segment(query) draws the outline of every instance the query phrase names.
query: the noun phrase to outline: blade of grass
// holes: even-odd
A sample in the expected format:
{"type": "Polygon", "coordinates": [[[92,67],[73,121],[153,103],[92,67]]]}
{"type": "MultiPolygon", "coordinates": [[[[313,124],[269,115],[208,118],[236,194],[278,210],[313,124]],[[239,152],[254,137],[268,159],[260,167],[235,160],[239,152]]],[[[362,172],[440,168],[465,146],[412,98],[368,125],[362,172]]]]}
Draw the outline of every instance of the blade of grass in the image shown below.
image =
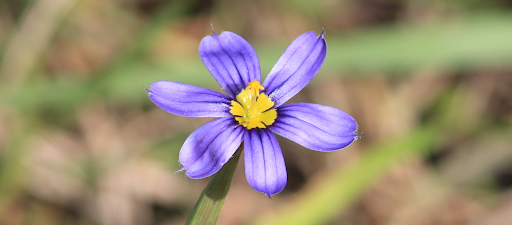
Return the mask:
{"type": "Polygon", "coordinates": [[[9,206],[14,201],[19,200],[18,197],[23,194],[28,181],[25,169],[26,167],[24,159],[26,159],[27,151],[27,147],[30,143],[30,138],[39,128],[38,123],[30,119],[26,120],[15,120],[10,122],[17,123],[17,126],[12,126],[16,129],[10,129],[10,138],[5,143],[5,148],[1,157],[0,158],[0,212],[6,212],[5,208],[9,206]]]}
{"type": "Polygon", "coordinates": [[[232,158],[223,166],[221,170],[214,175],[207,186],[203,191],[198,200],[186,224],[189,225],[211,225],[215,224],[219,215],[231,185],[232,178],[237,167],[242,150],[240,147],[232,158]]]}
{"type": "MultiPolygon", "coordinates": [[[[412,70],[423,67],[428,67],[440,69],[467,69],[490,66],[509,65],[512,60],[512,25],[512,16],[496,12],[465,16],[465,20],[448,21],[441,24],[410,27],[391,27],[371,30],[345,37],[335,37],[327,36],[328,48],[328,56],[318,76],[346,74],[370,76],[376,72],[390,76],[395,72],[412,70]]],[[[198,57],[194,60],[174,62],[145,62],[138,57],[132,58],[127,56],[126,60],[118,63],[97,79],[86,82],[76,80],[66,81],[70,86],[64,87],[57,81],[47,81],[25,86],[19,93],[11,94],[6,92],[8,84],[0,84],[0,102],[16,107],[25,107],[37,110],[44,105],[40,100],[45,93],[58,92],[63,95],[53,100],[57,105],[75,101],[80,101],[87,97],[99,95],[110,100],[126,102],[143,101],[147,97],[142,87],[158,80],[171,80],[201,86],[218,87],[198,57]],[[33,90],[34,86],[47,87],[33,90]],[[23,105],[20,101],[27,103],[23,105]]],[[[263,71],[269,71],[286,47],[286,44],[278,45],[267,44],[265,48],[257,48],[263,71]]],[[[140,42],[151,42],[153,34],[141,34],[140,42]]],[[[138,55],[144,47],[134,47],[130,54],[138,55]]]]}
{"type": "Polygon", "coordinates": [[[126,78],[125,74],[133,68],[132,65],[141,66],[136,70],[142,72],[137,76],[143,76],[149,71],[159,72],[159,70],[139,62],[140,59],[145,57],[145,52],[156,37],[171,24],[185,17],[195,1],[178,0],[169,2],[156,13],[150,20],[147,26],[140,31],[138,36],[134,40],[131,45],[127,46],[125,51],[121,52],[113,63],[94,80],[76,80],[65,78],[69,76],[61,76],[64,78],[48,81],[41,81],[29,82],[23,85],[20,89],[14,90],[9,83],[0,83],[0,106],[4,105],[15,108],[23,112],[36,113],[49,107],[56,110],[68,113],[83,101],[91,97],[99,95],[103,98],[126,101],[131,101],[132,96],[139,100],[145,95],[142,86],[145,83],[133,83],[131,78],[126,78]],[[112,85],[112,83],[116,84],[119,82],[124,83],[128,83],[128,85],[112,85]]]}
{"type": "Polygon", "coordinates": [[[294,203],[287,206],[267,217],[260,219],[253,223],[255,225],[295,225],[324,224],[341,212],[354,200],[358,197],[389,170],[389,168],[397,162],[419,153],[425,152],[442,143],[444,139],[440,137],[445,133],[437,126],[420,128],[405,137],[385,143],[376,145],[368,149],[367,153],[362,156],[360,161],[347,167],[341,168],[318,183],[301,195],[294,203]]]}
{"type": "Polygon", "coordinates": [[[72,9],[80,0],[39,0],[33,2],[24,13],[20,26],[11,36],[8,42],[0,64],[0,73],[4,79],[8,81],[10,88],[15,88],[21,85],[29,74],[36,64],[39,58],[50,41],[57,29],[57,25],[68,16],[72,9]]]}

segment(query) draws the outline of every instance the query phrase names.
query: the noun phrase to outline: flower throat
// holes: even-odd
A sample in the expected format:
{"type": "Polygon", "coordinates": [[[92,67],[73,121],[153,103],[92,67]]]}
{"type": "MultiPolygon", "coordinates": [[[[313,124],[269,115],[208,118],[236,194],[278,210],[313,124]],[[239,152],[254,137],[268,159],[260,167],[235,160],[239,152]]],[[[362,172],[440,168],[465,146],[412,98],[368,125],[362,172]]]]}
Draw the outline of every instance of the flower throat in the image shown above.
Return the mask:
{"type": "Polygon", "coordinates": [[[277,117],[276,109],[271,109],[272,106],[274,106],[274,102],[264,93],[260,93],[260,90],[264,90],[264,88],[256,79],[255,81],[249,82],[248,86],[239,93],[236,97],[236,101],[234,100],[231,101],[231,107],[230,113],[235,116],[235,118],[239,123],[241,125],[245,127],[249,130],[255,128],[265,128],[273,123],[277,117]]]}

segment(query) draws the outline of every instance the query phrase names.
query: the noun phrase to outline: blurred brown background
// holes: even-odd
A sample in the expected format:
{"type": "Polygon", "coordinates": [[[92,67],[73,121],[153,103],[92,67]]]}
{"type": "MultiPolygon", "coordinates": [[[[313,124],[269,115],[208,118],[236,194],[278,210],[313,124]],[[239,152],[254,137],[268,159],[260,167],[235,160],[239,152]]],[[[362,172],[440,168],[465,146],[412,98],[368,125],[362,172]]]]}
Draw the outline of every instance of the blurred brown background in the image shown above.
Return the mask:
{"type": "Polygon", "coordinates": [[[253,44],[260,57],[263,77],[268,73],[288,44],[297,36],[311,30],[319,32],[325,27],[328,50],[326,62],[315,79],[291,101],[302,101],[330,105],[350,113],[358,122],[364,137],[344,150],[331,153],[313,152],[283,138],[279,138],[287,166],[289,181],[283,192],[270,199],[252,189],[245,179],[242,159],[217,224],[336,224],[359,225],[507,225],[512,223],[512,0],[318,0],[247,1],[225,0],[170,1],[162,0],[0,0],[0,224],[96,224],[115,225],[156,224],[160,225],[183,224],[208,180],[191,180],[183,173],[173,173],[179,169],[178,153],[183,142],[191,132],[210,119],[185,118],[169,114],[154,105],[143,88],[158,80],[173,80],[222,91],[201,63],[197,50],[201,39],[211,33],[210,23],[219,32],[227,30],[237,33],[253,44]]]}

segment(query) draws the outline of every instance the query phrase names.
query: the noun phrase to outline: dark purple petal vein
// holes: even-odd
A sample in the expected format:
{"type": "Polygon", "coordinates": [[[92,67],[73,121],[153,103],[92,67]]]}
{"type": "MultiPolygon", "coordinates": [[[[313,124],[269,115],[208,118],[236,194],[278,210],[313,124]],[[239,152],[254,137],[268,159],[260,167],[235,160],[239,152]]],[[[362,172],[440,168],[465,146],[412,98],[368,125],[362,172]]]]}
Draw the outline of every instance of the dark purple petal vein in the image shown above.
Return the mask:
{"type": "Polygon", "coordinates": [[[325,59],[327,48],[325,40],[323,38],[323,32],[318,38],[315,32],[307,32],[296,38],[285,51],[273,68],[265,80],[263,84],[265,91],[275,103],[275,108],[283,104],[307,85],[320,69],[325,59]]]}
{"type": "Polygon", "coordinates": [[[357,123],[350,115],[338,109],[332,107],[309,103],[289,103],[278,108],[278,116],[275,123],[269,128],[274,132],[299,144],[310,149],[320,151],[331,151],[341,149],[349,145],[360,135],[355,133],[357,129],[357,123]]]}
{"type": "Polygon", "coordinates": [[[276,194],[283,190],[287,181],[287,176],[285,162],[279,145],[276,138],[272,132],[266,129],[252,129],[246,131],[244,138],[244,151],[245,169],[247,180],[251,187],[260,192],[264,193],[269,196],[276,194]]]}
{"type": "Polygon", "coordinates": [[[238,126],[233,118],[219,118],[211,121],[198,128],[187,138],[180,151],[179,157],[180,163],[184,166],[180,170],[185,170],[188,177],[195,179],[201,179],[212,175],[219,171],[224,164],[231,158],[240,145],[243,139],[244,130],[242,126],[238,126]]]}
{"type": "Polygon", "coordinates": [[[166,111],[177,115],[191,117],[229,117],[233,116],[229,113],[231,102],[231,98],[221,93],[208,89],[181,83],[169,81],[158,81],[151,84],[151,90],[148,90],[150,99],[158,106],[166,111]]]}
{"type": "Polygon", "coordinates": [[[238,35],[234,33],[226,31],[217,36],[214,32],[214,36],[207,36],[202,39],[199,48],[199,54],[204,64],[213,76],[230,97],[234,98],[240,91],[246,87],[249,82],[256,80],[260,81],[261,77],[259,61],[256,52],[248,42],[238,35]]]}

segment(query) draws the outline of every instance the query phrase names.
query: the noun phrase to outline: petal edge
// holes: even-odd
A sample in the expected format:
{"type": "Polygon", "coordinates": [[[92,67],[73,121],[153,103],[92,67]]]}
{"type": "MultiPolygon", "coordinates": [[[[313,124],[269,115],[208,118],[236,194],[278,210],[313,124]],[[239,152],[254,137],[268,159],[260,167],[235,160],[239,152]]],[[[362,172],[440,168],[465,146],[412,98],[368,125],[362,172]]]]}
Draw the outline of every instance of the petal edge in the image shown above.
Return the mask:
{"type": "Polygon", "coordinates": [[[151,84],[151,90],[147,90],[149,94],[149,98],[158,106],[166,111],[177,115],[191,117],[228,117],[232,115],[229,113],[231,101],[229,97],[221,93],[208,89],[181,83],[169,81],[158,81],[151,84]]]}
{"type": "Polygon", "coordinates": [[[244,137],[244,153],[245,171],[248,183],[256,190],[265,194],[269,197],[282,191],[286,185],[287,179],[286,167],[285,164],[281,149],[274,134],[270,131],[266,129],[252,129],[247,131],[244,137]]]}
{"type": "Polygon", "coordinates": [[[203,125],[193,132],[187,139],[180,150],[179,159],[183,167],[180,171],[185,170],[188,177],[195,179],[201,179],[212,175],[219,171],[224,164],[232,157],[242,142],[244,131],[241,126],[237,125],[232,118],[217,118],[203,125]]]}
{"type": "Polygon", "coordinates": [[[269,128],[274,132],[307,148],[318,151],[332,151],[341,149],[349,145],[361,135],[356,133],[357,127],[357,123],[353,117],[342,111],[333,107],[309,103],[289,103],[278,108],[278,117],[275,123],[269,128]]]}
{"type": "Polygon", "coordinates": [[[294,40],[285,51],[274,66],[265,80],[263,84],[265,91],[275,103],[275,108],[283,104],[306,86],[316,74],[318,72],[324,61],[326,56],[327,46],[322,34],[317,37],[315,32],[308,32],[301,35],[294,40]]]}
{"type": "Polygon", "coordinates": [[[259,60],[255,51],[247,41],[238,35],[228,31],[224,31],[219,36],[214,33],[214,36],[207,36],[202,39],[199,48],[199,53],[203,63],[221,86],[225,90],[227,94],[233,98],[250,82],[256,80],[260,81],[261,74],[260,69],[259,60]]]}

